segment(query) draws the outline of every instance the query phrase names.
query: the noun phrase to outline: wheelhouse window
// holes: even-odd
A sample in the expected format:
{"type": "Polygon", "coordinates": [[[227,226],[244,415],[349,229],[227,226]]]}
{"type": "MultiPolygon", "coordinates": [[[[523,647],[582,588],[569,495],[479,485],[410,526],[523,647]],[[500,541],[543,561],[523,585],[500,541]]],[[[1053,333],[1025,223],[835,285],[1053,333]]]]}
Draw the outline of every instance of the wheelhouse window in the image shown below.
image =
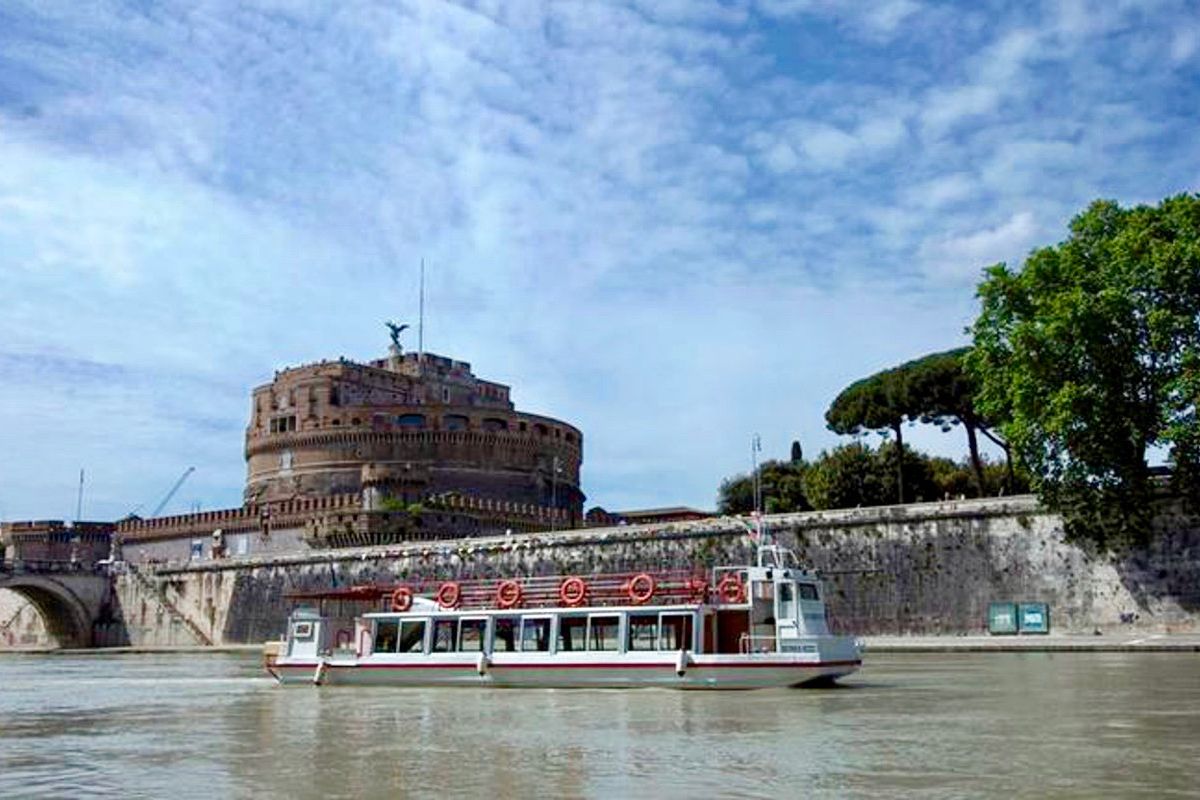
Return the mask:
{"type": "Polygon", "coordinates": [[[494,620],[493,629],[492,652],[517,652],[517,634],[519,630],[519,617],[498,617],[494,620]]]}
{"type": "Polygon", "coordinates": [[[615,615],[611,616],[593,616],[589,618],[588,650],[597,651],[614,651],[619,650],[619,629],[620,617],[615,615]]]}
{"type": "Polygon", "coordinates": [[[819,596],[816,584],[801,583],[798,584],[799,596],[801,600],[818,600],[819,596]]]}
{"type": "Polygon", "coordinates": [[[781,620],[791,619],[795,617],[794,602],[794,584],[787,582],[782,582],[779,587],[778,601],[779,605],[779,616],[781,620]]]}
{"type": "Polygon", "coordinates": [[[631,651],[652,651],[657,649],[658,631],[658,618],[654,615],[631,614],[628,621],[628,630],[627,649],[631,651]]]}
{"type": "Polygon", "coordinates": [[[666,613],[661,615],[659,650],[692,650],[693,619],[691,614],[666,613]]]}
{"type": "Polygon", "coordinates": [[[374,652],[395,652],[398,638],[399,625],[397,621],[393,620],[377,620],[375,625],[374,646],[373,645],[374,652]]]}
{"type": "Polygon", "coordinates": [[[432,648],[432,652],[454,652],[456,643],[456,621],[452,619],[443,619],[434,621],[432,648]]]}
{"type": "Polygon", "coordinates": [[[466,652],[479,652],[484,650],[486,639],[487,619],[461,619],[459,623],[459,635],[458,642],[459,650],[466,652]]]}
{"type": "Polygon", "coordinates": [[[424,649],[424,644],[426,620],[401,620],[400,625],[398,653],[422,653],[424,649]]]}
{"type": "Polygon", "coordinates": [[[586,649],[586,642],[587,620],[586,616],[564,616],[559,619],[558,652],[582,651],[586,649]]]}
{"type": "Polygon", "coordinates": [[[550,633],[551,619],[547,617],[526,617],[522,619],[521,651],[548,652],[550,648],[550,633]]]}

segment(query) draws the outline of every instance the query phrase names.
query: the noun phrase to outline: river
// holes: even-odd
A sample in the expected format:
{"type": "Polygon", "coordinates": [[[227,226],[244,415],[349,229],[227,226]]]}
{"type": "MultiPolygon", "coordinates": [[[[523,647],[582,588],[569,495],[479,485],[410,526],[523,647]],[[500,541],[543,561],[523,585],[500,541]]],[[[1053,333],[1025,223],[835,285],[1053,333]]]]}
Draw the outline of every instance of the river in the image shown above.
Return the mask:
{"type": "Polygon", "coordinates": [[[574,690],[399,689],[279,687],[261,674],[256,658],[235,655],[0,655],[0,797],[443,797],[451,795],[503,797],[1123,797],[1200,797],[1200,655],[1168,653],[868,654],[866,668],[836,689],[721,692],[574,690]]]}

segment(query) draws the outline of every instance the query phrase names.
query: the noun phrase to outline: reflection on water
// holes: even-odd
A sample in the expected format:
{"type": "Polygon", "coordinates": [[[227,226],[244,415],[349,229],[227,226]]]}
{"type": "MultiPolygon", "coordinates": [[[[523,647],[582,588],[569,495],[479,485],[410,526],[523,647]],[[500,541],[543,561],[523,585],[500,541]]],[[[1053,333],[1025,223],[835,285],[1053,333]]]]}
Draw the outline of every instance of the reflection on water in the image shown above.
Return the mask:
{"type": "Polygon", "coordinates": [[[261,796],[381,797],[446,795],[656,797],[711,796],[941,797],[986,796],[1200,796],[1200,658],[1193,654],[1061,654],[870,655],[865,669],[838,689],[723,692],[342,688],[279,687],[259,674],[257,658],[215,655],[101,656],[13,656],[0,658],[0,796],[242,797],[261,796]]]}

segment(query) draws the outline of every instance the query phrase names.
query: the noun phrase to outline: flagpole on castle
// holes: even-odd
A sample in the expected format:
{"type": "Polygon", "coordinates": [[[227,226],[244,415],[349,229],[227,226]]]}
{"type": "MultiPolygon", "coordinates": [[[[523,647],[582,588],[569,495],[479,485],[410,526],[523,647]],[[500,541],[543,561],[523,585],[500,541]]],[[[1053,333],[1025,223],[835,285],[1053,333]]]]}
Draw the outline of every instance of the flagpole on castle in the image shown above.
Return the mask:
{"type": "Polygon", "coordinates": [[[418,343],[418,365],[423,364],[424,356],[423,336],[424,318],[425,280],[425,261],[422,256],[420,267],[419,300],[418,343]]]}

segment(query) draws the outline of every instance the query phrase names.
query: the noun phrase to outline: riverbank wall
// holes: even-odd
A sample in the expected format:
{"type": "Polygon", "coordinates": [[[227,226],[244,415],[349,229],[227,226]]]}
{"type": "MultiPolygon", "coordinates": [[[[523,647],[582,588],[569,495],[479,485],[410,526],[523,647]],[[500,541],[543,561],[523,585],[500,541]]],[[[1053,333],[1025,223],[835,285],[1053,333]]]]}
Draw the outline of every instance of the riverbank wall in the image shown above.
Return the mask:
{"type": "MultiPolygon", "coordinates": [[[[1065,541],[1060,518],[1042,511],[1031,496],[769,516],[766,527],[781,541],[824,575],[829,610],[836,629],[862,635],[977,635],[985,632],[987,605],[995,601],[1042,602],[1050,605],[1052,629],[1057,632],[1111,632],[1184,633],[1200,630],[1200,520],[1184,515],[1177,504],[1164,504],[1152,546],[1118,555],[1103,555],[1065,541]]],[[[375,583],[607,572],[749,563],[755,556],[744,519],[721,518],[674,524],[618,527],[365,548],[299,552],[138,567],[115,578],[121,615],[133,646],[219,645],[254,642],[281,635],[289,608],[288,592],[375,583]]]]}

